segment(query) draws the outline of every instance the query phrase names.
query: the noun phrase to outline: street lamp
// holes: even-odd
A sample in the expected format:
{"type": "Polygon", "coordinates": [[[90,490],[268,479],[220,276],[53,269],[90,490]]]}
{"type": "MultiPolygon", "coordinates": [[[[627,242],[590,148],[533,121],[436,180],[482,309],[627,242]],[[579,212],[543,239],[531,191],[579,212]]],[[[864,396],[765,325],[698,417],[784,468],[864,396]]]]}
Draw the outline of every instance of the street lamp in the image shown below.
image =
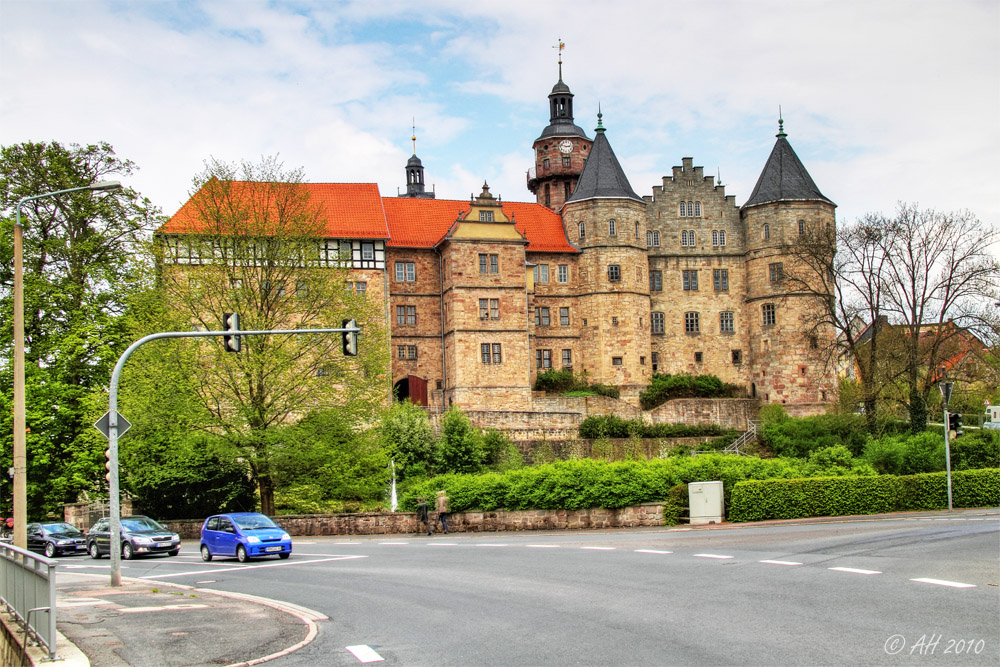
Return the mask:
{"type": "Polygon", "coordinates": [[[120,189],[122,185],[117,181],[101,181],[89,185],[45,193],[20,199],[16,206],[16,222],[14,230],[14,396],[13,447],[13,489],[14,545],[21,548],[26,548],[26,529],[27,519],[26,496],[26,432],[24,354],[23,272],[21,208],[26,202],[81,191],[104,191],[120,189]]]}

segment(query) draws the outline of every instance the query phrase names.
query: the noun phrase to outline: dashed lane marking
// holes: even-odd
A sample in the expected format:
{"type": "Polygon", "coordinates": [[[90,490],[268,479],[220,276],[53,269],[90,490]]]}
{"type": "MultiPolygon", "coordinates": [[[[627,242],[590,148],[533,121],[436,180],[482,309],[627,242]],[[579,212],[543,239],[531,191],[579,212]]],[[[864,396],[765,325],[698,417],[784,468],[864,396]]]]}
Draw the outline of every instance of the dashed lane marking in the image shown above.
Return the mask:
{"type": "Polygon", "coordinates": [[[559,548],[559,545],[551,545],[547,544],[543,545],[535,544],[527,544],[525,548],[531,548],[552,549],[559,548]]]}
{"type": "Polygon", "coordinates": [[[729,555],[707,554],[694,554],[695,557],[703,558],[716,559],[731,559],[735,557],[729,555]]]}
{"type": "Polygon", "coordinates": [[[458,546],[458,544],[456,543],[451,543],[433,542],[429,542],[425,544],[427,545],[425,546],[458,546]]]}
{"type": "Polygon", "coordinates": [[[382,545],[409,545],[412,543],[410,542],[380,542],[377,544],[382,545]]]}
{"type": "Polygon", "coordinates": [[[798,566],[804,564],[799,562],[776,560],[761,560],[760,563],[790,566],[798,566]]]}
{"type": "Polygon", "coordinates": [[[232,566],[225,568],[221,568],[199,571],[149,575],[137,578],[155,580],[183,576],[188,576],[204,574],[217,574],[221,572],[233,571],[232,572],[275,567],[285,567],[293,565],[299,565],[365,558],[368,556],[358,555],[353,555],[349,556],[343,556],[310,560],[291,560],[254,565],[232,566]]]}
{"type": "Polygon", "coordinates": [[[880,571],[875,571],[864,569],[853,568],[845,567],[830,567],[829,570],[858,574],[868,575],[881,574],[883,573],[880,571]]]}
{"type": "Polygon", "coordinates": [[[507,544],[495,543],[479,543],[481,544],[477,544],[474,546],[481,547],[504,547],[508,546],[507,544]]]}
{"type": "Polygon", "coordinates": [[[587,546],[583,547],[579,547],[583,550],[589,550],[608,551],[615,550],[615,547],[587,546]]]}
{"type": "Polygon", "coordinates": [[[649,549],[638,549],[634,551],[637,553],[661,554],[672,554],[672,551],[657,550],[649,549]]]}
{"type": "Polygon", "coordinates": [[[972,588],[977,585],[929,578],[915,578],[910,581],[957,588],[972,588]]]}
{"type": "Polygon", "coordinates": [[[354,655],[360,662],[365,663],[384,661],[384,658],[379,655],[376,651],[369,646],[365,645],[346,646],[346,649],[354,655]]]}

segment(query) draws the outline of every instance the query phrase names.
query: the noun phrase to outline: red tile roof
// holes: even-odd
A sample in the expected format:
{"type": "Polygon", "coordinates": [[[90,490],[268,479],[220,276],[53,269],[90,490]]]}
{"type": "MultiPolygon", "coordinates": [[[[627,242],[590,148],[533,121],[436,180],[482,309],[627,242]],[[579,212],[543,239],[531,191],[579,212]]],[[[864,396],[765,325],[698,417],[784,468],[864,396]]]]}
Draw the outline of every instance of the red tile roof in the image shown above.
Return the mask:
{"type": "MultiPolygon", "coordinates": [[[[309,191],[312,202],[320,206],[325,223],[324,235],[329,238],[350,238],[385,239],[390,237],[377,185],[373,183],[307,183],[302,185],[309,191]]],[[[203,228],[198,219],[194,201],[198,196],[197,192],[157,232],[164,234],[193,233],[203,228]]],[[[236,181],[233,185],[247,185],[236,181]]]]}
{"type": "MultiPolygon", "coordinates": [[[[461,214],[469,211],[469,201],[395,197],[380,197],[376,183],[308,183],[302,185],[309,190],[313,201],[322,207],[326,222],[325,233],[328,238],[353,238],[388,239],[388,246],[406,248],[432,248],[442,239],[461,214]]],[[[560,215],[536,203],[503,202],[503,210],[509,216],[513,216],[516,229],[529,240],[528,252],[579,252],[568,242],[560,215]]],[[[179,234],[198,232],[200,227],[193,201],[197,194],[157,231],[162,234],[179,234]]]]}

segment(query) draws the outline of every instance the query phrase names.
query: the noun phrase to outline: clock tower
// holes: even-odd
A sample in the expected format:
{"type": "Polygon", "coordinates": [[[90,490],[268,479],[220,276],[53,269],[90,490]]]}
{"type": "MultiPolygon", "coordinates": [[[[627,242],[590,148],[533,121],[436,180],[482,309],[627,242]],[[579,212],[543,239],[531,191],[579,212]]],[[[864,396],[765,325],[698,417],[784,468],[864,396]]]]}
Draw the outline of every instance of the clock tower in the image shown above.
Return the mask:
{"type": "Polygon", "coordinates": [[[573,192],[593,143],[582,129],[573,122],[573,95],[562,79],[561,51],[564,45],[560,41],[559,78],[548,97],[550,110],[550,122],[533,144],[535,163],[527,175],[527,187],[536,197],[536,202],[558,212],[573,192]]]}

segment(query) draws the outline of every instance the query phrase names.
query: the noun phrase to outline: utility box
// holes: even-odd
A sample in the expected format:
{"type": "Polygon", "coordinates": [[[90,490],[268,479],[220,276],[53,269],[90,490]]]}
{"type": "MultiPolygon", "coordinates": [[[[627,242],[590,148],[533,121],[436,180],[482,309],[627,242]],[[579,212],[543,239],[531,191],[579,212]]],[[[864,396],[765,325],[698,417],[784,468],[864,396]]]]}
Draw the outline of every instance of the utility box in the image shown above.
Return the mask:
{"type": "Polygon", "coordinates": [[[712,481],[708,482],[694,482],[688,484],[689,498],[689,509],[690,525],[721,523],[723,519],[724,507],[723,482],[719,481],[712,481]]]}

